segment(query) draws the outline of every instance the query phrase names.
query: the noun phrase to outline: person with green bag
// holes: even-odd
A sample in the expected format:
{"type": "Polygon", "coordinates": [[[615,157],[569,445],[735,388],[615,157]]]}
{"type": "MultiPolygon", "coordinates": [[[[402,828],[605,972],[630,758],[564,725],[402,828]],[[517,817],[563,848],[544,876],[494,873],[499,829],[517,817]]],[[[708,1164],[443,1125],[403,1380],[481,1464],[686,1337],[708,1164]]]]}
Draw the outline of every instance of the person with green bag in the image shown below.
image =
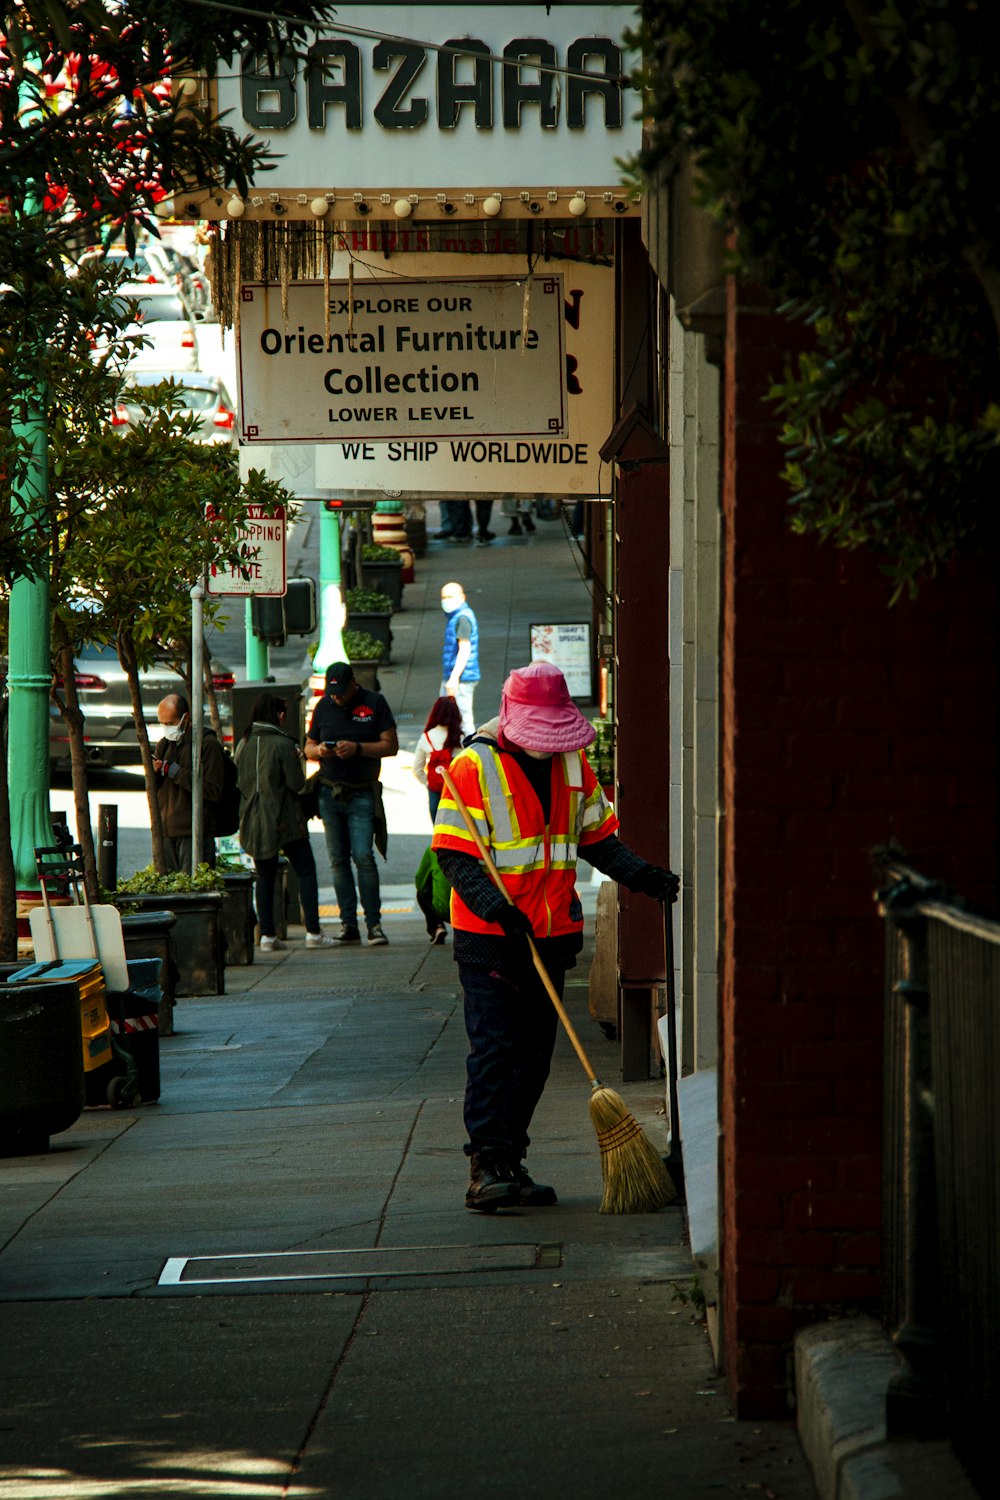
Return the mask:
{"type": "Polygon", "coordinates": [[[415,876],[417,901],[426,923],[430,944],[435,945],[444,945],[447,935],[446,921],[450,918],[450,905],[451,887],[440,870],[437,857],[432,848],[428,847],[425,851],[415,876]]]}

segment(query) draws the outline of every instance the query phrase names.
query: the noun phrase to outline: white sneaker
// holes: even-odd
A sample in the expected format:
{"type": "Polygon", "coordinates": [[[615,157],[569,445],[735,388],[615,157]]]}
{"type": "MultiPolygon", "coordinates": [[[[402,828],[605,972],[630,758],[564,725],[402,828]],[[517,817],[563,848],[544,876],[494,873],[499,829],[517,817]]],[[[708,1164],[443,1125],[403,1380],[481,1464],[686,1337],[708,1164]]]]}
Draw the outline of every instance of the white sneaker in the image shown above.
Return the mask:
{"type": "Polygon", "coordinates": [[[305,945],[307,949],[326,948],[331,948],[337,945],[333,937],[321,932],[311,933],[307,932],[305,945]]]}
{"type": "Polygon", "coordinates": [[[265,936],[260,937],[260,948],[262,952],[269,952],[283,949],[287,946],[284,942],[275,936],[265,936]]]}

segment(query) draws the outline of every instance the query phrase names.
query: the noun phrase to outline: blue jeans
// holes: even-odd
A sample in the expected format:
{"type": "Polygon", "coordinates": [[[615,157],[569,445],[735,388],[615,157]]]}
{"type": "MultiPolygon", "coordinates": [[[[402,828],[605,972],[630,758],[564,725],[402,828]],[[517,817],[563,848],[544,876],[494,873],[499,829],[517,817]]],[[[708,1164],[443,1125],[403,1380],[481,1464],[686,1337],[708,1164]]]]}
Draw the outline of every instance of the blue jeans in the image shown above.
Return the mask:
{"type": "Polygon", "coordinates": [[[433,825],[436,818],[438,807],[443,794],[441,790],[436,790],[428,789],[428,801],[431,821],[433,825]]]}
{"type": "MultiPolygon", "coordinates": [[[[548,1076],[556,1036],[557,1014],[534,970],[527,972],[521,982],[508,981],[489,971],[459,963],[459,975],[464,994],[465,1024],[470,1045],[463,1116],[468,1136],[465,1155],[483,1152],[520,1162],[529,1145],[528,1128],[548,1076]]],[[[556,993],[562,994],[566,971],[558,966],[548,968],[556,993]]]]}
{"type": "Polygon", "coordinates": [[[373,847],[374,831],[374,791],[370,788],[353,789],[348,801],[336,800],[329,786],[321,785],[319,791],[319,808],[324,827],[329,860],[342,923],[349,928],[358,928],[358,892],[369,929],[380,921],[380,894],[378,874],[373,847]],[[351,866],[352,859],[357,871],[358,886],[356,890],[351,866]]]}

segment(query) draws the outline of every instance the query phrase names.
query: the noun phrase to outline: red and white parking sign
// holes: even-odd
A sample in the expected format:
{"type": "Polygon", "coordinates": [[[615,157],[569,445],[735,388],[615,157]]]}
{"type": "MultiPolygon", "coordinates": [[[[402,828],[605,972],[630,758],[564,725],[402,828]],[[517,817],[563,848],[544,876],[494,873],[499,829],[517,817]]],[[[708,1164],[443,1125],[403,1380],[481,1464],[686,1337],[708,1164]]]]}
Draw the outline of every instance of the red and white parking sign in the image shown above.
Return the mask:
{"type": "Polygon", "coordinates": [[[237,565],[211,565],[206,580],[206,591],[211,595],[278,597],[285,595],[287,588],[286,559],[286,511],[282,504],[269,508],[260,505],[250,505],[240,532],[239,549],[242,561],[237,565]]]}

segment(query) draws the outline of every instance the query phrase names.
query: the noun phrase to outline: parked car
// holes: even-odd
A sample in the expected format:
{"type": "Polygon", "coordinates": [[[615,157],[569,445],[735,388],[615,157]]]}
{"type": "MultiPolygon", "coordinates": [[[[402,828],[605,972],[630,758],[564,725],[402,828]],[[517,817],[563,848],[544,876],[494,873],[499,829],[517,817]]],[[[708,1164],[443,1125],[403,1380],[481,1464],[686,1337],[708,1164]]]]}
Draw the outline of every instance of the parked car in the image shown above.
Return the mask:
{"type": "MultiPolygon", "coordinates": [[[[113,645],[85,644],[75,657],[76,680],[80,706],[85,716],[84,733],[88,763],[96,769],[140,763],[140,754],[132,713],[128,682],[113,645]]],[[[185,691],[182,677],[164,660],[140,673],[140,690],[147,730],[153,744],[158,739],[156,709],[161,699],[169,693],[185,691]]],[[[230,670],[213,658],[211,664],[213,686],[217,697],[224,742],[232,747],[232,690],[235,678],[230,670]]],[[[54,770],[69,770],[70,750],[66,724],[54,706],[50,723],[50,761],[54,770]]]]}
{"type": "Polygon", "coordinates": [[[125,246],[112,246],[106,249],[99,246],[88,248],[79,258],[78,265],[82,267],[99,259],[127,272],[131,280],[151,284],[162,284],[176,291],[183,290],[183,279],[171,262],[163,247],[151,241],[135,248],[134,252],[129,252],[125,246]]]}
{"type": "Polygon", "coordinates": [[[176,387],[185,409],[198,416],[198,428],[192,433],[193,440],[204,443],[237,446],[236,407],[224,383],[217,376],[201,373],[177,373],[166,371],[143,371],[129,376],[112,418],[112,429],[124,436],[131,426],[143,421],[143,410],[136,393],[168,380],[176,387]]]}
{"type": "MultiPolygon", "coordinates": [[[[197,371],[199,366],[194,313],[179,292],[166,286],[143,283],[125,283],[115,296],[136,301],[135,319],[122,330],[129,336],[141,333],[149,341],[134,353],[128,363],[128,372],[139,370],[197,371]]],[[[103,354],[107,342],[102,338],[95,341],[95,355],[103,354]]]]}

